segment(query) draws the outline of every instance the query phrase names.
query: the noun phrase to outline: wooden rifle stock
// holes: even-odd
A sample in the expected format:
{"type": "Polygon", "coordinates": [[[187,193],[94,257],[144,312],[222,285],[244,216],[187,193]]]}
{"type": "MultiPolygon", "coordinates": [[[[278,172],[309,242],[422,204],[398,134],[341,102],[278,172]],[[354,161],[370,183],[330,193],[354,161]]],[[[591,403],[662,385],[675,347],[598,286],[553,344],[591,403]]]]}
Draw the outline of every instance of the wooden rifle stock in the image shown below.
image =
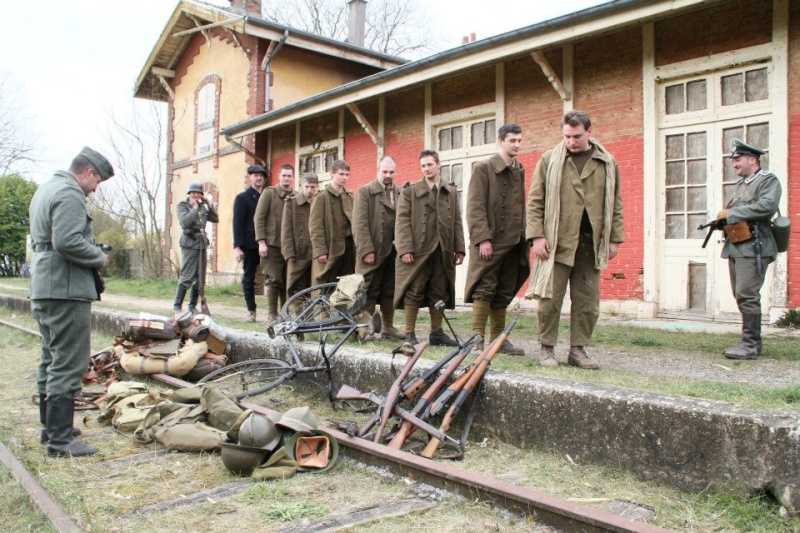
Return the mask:
{"type": "Polygon", "coordinates": [[[379,443],[384,429],[388,420],[391,416],[400,395],[402,382],[407,378],[411,370],[423,352],[428,346],[428,342],[424,342],[417,345],[415,352],[412,356],[408,358],[404,367],[400,374],[391,387],[386,397],[380,413],[380,417],[373,441],[379,443]]]}
{"type": "Polygon", "coordinates": [[[446,364],[459,355],[465,349],[468,353],[480,337],[477,333],[468,338],[462,347],[456,348],[438,362],[420,377],[416,378],[402,387],[401,395],[401,399],[413,400],[434,381],[446,364]]]}
{"type": "MultiPolygon", "coordinates": [[[[425,412],[430,403],[444,386],[447,381],[455,372],[459,366],[470,352],[477,339],[477,335],[475,340],[468,341],[463,348],[456,352],[456,357],[451,360],[449,365],[428,388],[414,407],[410,412],[424,420],[428,419],[425,412]]],[[[417,426],[407,420],[403,420],[400,428],[390,442],[388,443],[388,447],[395,449],[401,449],[406,440],[417,430],[417,426]]]]}
{"type": "MultiPolygon", "coordinates": [[[[453,419],[458,413],[461,407],[471,392],[475,390],[486,372],[493,358],[500,350],[507,337],[511,330],[517,322],[516,316],[505,329],[487,349],[488,353],[473,369],[466,383],[460,391],[458,396],[446,413],[439,428],[441,432],[446,433],[449,429],[453,419]]],[[[428,444],[421,454],[423,457],[432,458],[441,443],[439,439],[432,437],[428,444]]]]}

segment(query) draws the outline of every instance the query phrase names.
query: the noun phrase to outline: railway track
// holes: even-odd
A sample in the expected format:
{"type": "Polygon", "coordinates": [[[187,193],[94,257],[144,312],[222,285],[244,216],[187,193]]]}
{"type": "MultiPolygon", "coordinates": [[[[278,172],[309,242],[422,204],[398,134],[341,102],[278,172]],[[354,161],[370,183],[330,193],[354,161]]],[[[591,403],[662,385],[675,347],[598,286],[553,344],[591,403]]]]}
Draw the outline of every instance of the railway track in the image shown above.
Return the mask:
{"type": "MultiPolygon", "coordinates": [[[[382,469],[402,478],[465,497],[469,501],[480,501],[508,511],[514,515],[565,532],[588,532],[653,533],[667,531],[645,523],[630,520],[600,509],[592,508],[455,467],[450,464],[430,460],[407,452],[399,451],[331,429],[326,428],[339,442],[341,455],[361,464],[382,469]]],[[[27,492],[32,502],[51,522],[61,532],[85,531],[72,521],[68,515],[2,443],[0,443],[0,459],[27,492]]],[[[157,513],[177,505],[189,505],[212,498],[220,499],[241,490],[250,483],[248,480],[220,485],[193,495],[182,495],[179,502],[166,501],[134,511],[140,513],[157,513]]],[[[166,375],[153,375],[154,379],[170,387],[177,388],[189,387],[194,384],[166,375]]],[[[276,420],[281,414],[254,403],[244,401],[243,406],[276,420]]],[[[158,451],[114,460],[133,462],[154,460],[166,452],[158,451]]],[[[0,324],[37,336],[38,332],[1,319],[0,324]]]]}

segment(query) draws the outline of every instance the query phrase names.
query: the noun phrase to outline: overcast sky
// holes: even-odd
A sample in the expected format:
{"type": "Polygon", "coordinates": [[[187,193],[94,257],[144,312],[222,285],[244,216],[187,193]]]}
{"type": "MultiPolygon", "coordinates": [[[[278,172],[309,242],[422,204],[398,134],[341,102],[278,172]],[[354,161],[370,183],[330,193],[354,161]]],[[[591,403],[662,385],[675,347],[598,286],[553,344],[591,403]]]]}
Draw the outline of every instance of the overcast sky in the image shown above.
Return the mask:
{"type": "MultiPolygon", "coordinates": [[[[0,76],[4,77],[8,88],[18,87],[29,119],[25,125],[37,139],[39,165],[25,169],[26,176],[40,182],[56,170],[66,168],[72,157],[86,144],[103,150],[103,133],[108,130],[108,113],[123,115],[131,111],[134,82],[176,5],[177,0],[24,0],[3,3],[4,28],[0,33],[0,76]]],[[[498,2],[490,0],[431,0],[429,10],[441,29],[445,50],[460,45],[462,36],[474,32],[481,39],[602,3],[608,0],[563,0],[559,2],[530,1],[524,2],[498,2]]],[[[215,0],[209,3],[226,7],[226,0],[215,0]]]]}

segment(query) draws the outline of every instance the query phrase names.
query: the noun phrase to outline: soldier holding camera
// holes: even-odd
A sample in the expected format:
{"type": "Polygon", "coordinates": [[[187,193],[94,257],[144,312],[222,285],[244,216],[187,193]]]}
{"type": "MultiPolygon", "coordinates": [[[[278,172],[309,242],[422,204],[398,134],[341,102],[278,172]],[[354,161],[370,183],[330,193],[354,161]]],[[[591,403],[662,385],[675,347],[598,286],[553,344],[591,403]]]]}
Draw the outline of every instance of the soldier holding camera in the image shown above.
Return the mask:
{"type": "Polygon", "coordinates": [[[778,251],[775,239],[770,228],[770,221],[777,211],[781,195],[781,185],[776,175],[760,168],[760,156],[766,152],[736,139],[731,156],[733,168],[740,179],[733,195],[726,206],[717,216],[717,221],[724,221],[726,237],[721,257],[729,260],[729,272],[732,289],[742,318],[742,337],[738,345],[724,351],[725,357],[731,359],[756,359],[762,352],[760,290],[763,285],[768,265],[774,261],[778,251]]]}
{"type": "Polygon", "coordinates": [[[193,314],[197,314],[198,286],[199,264],[200,254],[205,254],[209,243],[205,230],[206,222],[218,223],[219,219],[217,213],[211,202],[210,195],[204,195],[202,184],[193,182],[188,189],[188,198],[178,203],[177,208],[178,219],[183,231],[180,241],[182,256],[181,273],[176,293],[173,309],[176,314],[181,312],[184,299],[187,291],[191,288],[189,304],[189,309],[193,314]]]}

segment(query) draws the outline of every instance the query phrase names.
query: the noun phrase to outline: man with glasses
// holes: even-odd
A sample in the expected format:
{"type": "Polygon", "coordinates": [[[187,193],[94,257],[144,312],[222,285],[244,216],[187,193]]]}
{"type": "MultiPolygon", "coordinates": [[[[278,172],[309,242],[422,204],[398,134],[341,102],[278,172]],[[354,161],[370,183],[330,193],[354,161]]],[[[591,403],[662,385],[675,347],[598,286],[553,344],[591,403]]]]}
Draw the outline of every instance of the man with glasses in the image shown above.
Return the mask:
{"type": "Polygon", "coordinates": [[[37,190],[30,204],[30,232],[34,253],[29,293],[33,313],[41,334],[41,357],[37,373],[40,419],[43,426],[41,441],[46,444],[50,457],[95,455],[99,450],[74,439],[81,432],[73,427],[74,400],[82,391],[81,379],[89,364],[91,324],[91,301],[99,299],[100,287],[96,270],[108,265],[108,256],[96,245],[90,217],[86,207],[86,199],[101,183],[114,175],[113,169],[106,157],[86,146],[73,160],[68,171],[58,171],[37,190]]]}

